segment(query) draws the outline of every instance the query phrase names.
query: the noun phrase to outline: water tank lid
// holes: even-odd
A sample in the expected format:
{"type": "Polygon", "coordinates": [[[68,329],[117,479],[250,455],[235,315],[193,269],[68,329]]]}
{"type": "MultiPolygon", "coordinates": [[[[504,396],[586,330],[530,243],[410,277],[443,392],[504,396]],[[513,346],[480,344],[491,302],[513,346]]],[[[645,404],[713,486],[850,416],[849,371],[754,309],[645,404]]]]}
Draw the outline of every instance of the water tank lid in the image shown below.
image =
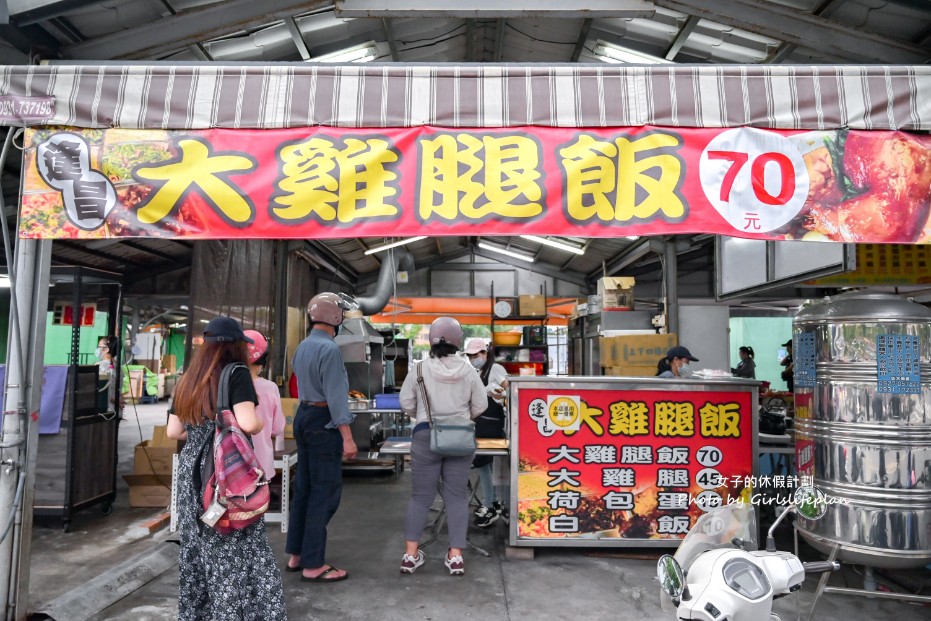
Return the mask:
{"type": "Polygon", "coordinates": [[[843,319],[877,319],[897,321],[913,321],[924,322],[931,321],[931,309],[898,296],[889,294],[861,292],[851,292],[829,298],[823,303],[803,308],[795,317],[795,322],[843,319]]]}

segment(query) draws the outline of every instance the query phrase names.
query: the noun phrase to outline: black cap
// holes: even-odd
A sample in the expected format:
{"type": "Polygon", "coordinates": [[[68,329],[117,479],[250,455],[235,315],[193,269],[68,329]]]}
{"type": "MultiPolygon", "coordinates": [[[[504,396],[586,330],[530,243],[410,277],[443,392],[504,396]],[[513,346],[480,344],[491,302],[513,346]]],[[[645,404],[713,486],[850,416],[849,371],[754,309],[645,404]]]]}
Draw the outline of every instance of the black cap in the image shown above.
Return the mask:
{"type": "Polygon", "coordinates": [[[221,316],[210,320],[203,332],[205,342],[230,342],[243,341],[249,343],[254,341],[245,335],[240,325],[235,319],[229,317],[221,316]]]}
{"type": "Polygon", "coordinates": [[[682,346],[676,346],[669,349],[667,353],[667,359],[672,360],[675,358],[684,358],[688,359],[692,361],[699,361],[699,359],[693,357],[688,349],[682,346]]]}
{"type": "Polygon", "coordinates": [[[786,347],[791,346],[793,342],[791,338],[788,341],[782,344],[782,347],[786,347]]]}

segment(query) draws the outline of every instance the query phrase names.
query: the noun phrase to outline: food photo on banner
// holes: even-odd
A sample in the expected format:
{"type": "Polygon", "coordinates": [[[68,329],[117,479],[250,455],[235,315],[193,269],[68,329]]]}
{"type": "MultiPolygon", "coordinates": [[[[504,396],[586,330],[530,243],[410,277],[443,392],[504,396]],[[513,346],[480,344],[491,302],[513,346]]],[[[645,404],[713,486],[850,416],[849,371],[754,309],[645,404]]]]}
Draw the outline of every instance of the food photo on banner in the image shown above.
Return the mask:
{"type": "Polygon", "coordinates": [[[684,391],[583,389],[570,391],[526,388],[518,392],[517,538],[522,541],[560,538],[649,540],[682,538],[703,512],[711,507],[751,499],[753,469],[753,411],[750,391],[706,390],[684,391]]]}
{"type": "Polygon", "coordinates": [[[399,230],[428,235],[479,235],[493,222],[497,233],[607,237],[622,235],[718,234],[751,239],[931,243],[931,137],[899,131],[817,131],[651,127],[577,128],[540,127],[452,129],[426,126],[405,128],[335,128],[152,130],[46,127],[26,129],[20,236],[26,238],[112,238],[151,236],[197,239],[322,238],[392,236],[399,230]]]}

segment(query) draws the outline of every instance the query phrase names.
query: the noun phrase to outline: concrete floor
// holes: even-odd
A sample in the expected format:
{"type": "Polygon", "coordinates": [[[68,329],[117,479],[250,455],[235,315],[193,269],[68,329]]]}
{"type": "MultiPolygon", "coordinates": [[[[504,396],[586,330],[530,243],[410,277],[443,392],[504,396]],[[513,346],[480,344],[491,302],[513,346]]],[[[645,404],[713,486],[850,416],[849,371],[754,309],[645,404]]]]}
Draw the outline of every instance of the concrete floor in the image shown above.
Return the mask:
{"type": "MultiPolygon", "coordinates": [[[[401,533],[409,486],[407,472],[397,479],[392,475],[347,475],[342,506],[330,526],[329,561],[352,574],[348,581],[329,585],[301,583],[297,574],[282,574],[290,619],[307,620],[431,620],[453,616],[483,620],[540,621],[587,618],[619,620],[674,619],[674,612],[662,610],[655,575],[656,550],[537,549],[534,560],[508,560],[505,556],[505,527],[470,532],[473,542],[492,552],[488,559],[470,551],[466,555],[466,576],[450,577],[442,563],[446,543],[445,532],[435,544],[425,549],[428,562],[413,575],[402,575],[397,571],[403,547],[401,533]]],[[[120,477],[119,493],[111,516],[90,510],[75,517],[70,533],[63,533],[59,522],[37,523],[34,529],[30,598],[32,610],[41,611],[59,605],[55,620],[157,620],[176,618],[178,578],[176,564],[106,608],[85,615],[78,605],[62,612],[60,605],[69,594],[81,593],[84,603],[118,586],[91,581],[115,566],[153,552],[173,559],[177,548],[167,528],[152,534],[141,525],[161,512],[156,509],[129,509],[125,484],[120,477]]],[[[822,597],[815,612],[818,619],[832,620],[869,619],[906,621],[931,619],[931,607],[887,600],[829,594],[822,597]]],[[[151,427],[165,421],[165,403],[128,408],[120,432],[120,475],[132,470],[132,446],[151,435],[151,427]]],[[[777,601],[775,607],[784,619],[805,618],[816,580],[809,579],[803,592],[777,601]]],[[[931,570],[921,569],[891,575],[901,586],[914,592],[931,583],[931,570]]],[[[284,565],[284,536],[278,525],[269,525],[269,540],[284,565]]],[[[854,567],[832,577],[832,584],[862,587],[854,567]]],[[[782,538],[792,537],[787,528],[782,538]]],[[[35,619],[50,618],[37,613],[35,619]]]]}

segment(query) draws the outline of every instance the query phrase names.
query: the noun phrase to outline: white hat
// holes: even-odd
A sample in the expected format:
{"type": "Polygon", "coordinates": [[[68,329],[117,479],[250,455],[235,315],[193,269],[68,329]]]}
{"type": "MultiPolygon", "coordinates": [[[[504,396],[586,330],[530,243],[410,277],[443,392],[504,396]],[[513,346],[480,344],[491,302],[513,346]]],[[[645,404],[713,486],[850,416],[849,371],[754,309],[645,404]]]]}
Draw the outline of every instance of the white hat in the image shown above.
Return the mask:
{"type": "Polygon", "coordinates": [[[463,352],[468,355],[477,354],[488,349],[487,348],[486,340],[480,337],[470,338],[463,352]]]}

